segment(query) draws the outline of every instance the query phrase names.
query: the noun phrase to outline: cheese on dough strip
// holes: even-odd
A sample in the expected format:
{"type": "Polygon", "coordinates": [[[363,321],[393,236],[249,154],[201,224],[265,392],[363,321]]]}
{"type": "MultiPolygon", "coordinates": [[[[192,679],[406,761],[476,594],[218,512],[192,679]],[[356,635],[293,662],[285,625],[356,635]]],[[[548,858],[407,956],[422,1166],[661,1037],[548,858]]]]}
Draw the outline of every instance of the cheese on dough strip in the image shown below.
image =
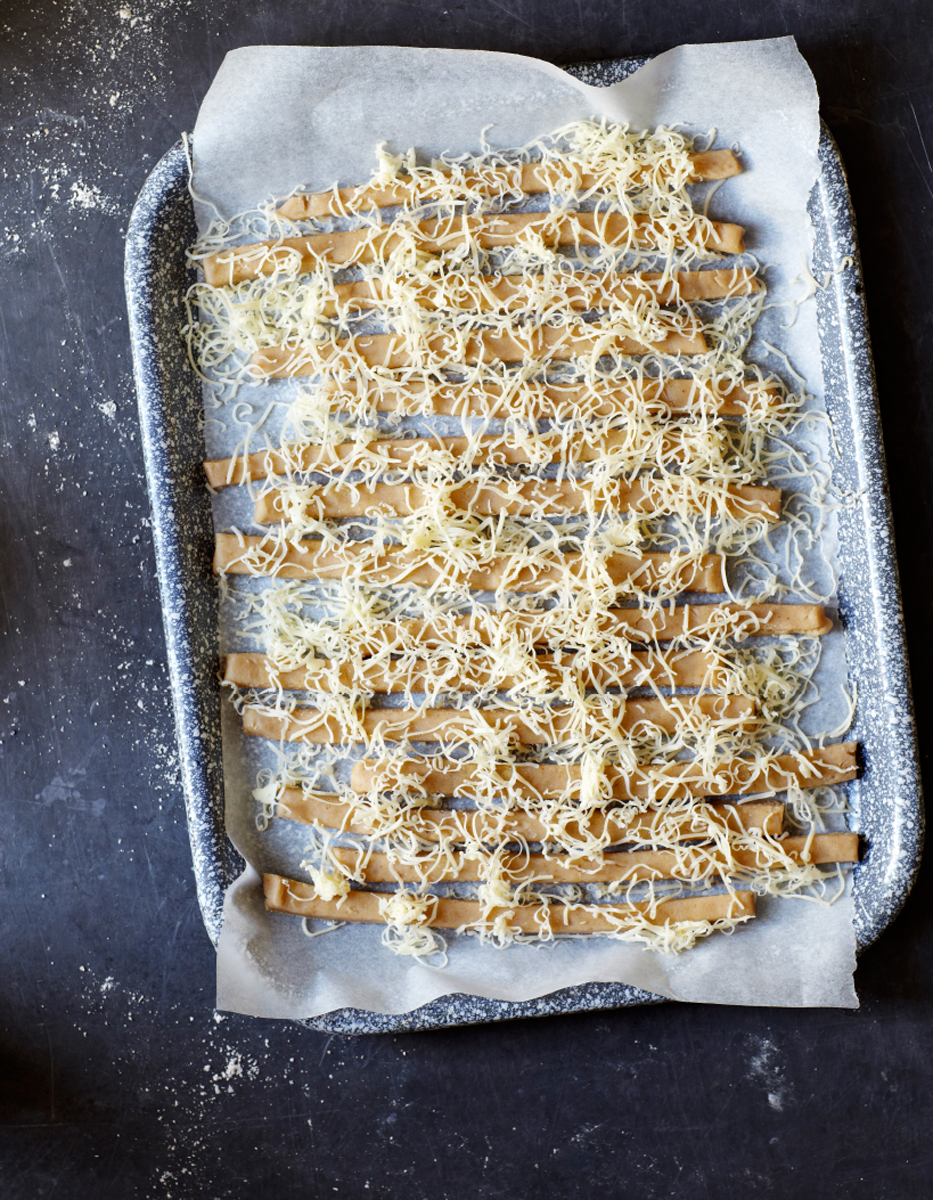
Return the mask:
{"type": "Polygon", "coordinates": [[[687,302],[720,300],[760,292],[761,283],[750,268],[732,270],[716,269],[668,274],[657,272],[593,272],[557,273],[548,278],[546,291],[538,288],[538,276],[450,274],[439,277],[372,278],[337,284],[334,289],[336,299],[324,302],[319,311],[321,317],[334,318],[343,313],[370,310],[412,301],[423,309],[481,312],[519,312],[545,303],[548,309],[559,307],[585,311],[612,307],[614,303],[644,299],[663,305],[687,302]]]}
{"type": "MultiPolygon", "coordinates": [[[[392,584],[464,586],[476,591],[495,591],[501,588],[522,592],[545,592],[586,576],[586,562],[580,552],[566,553],[553,563],[522,565],[515,556],[499,555],[473,568],[460,569],[449,564],[439,553],[391,546],[374,555],[372,542],[348,540],[337,549],[322,550],[319,542],[305,541],[296,544],[272,536],[262,537],[218,533],[213,566],[216,573],[324,580],[344,578],[354,567],[362,571],[365,581],[375,586],[392,584]]],[[[600,559],[598,564],[618,591],[660,586],[669,572],[675,556],[661,552],[647,552],[641,555],[613,554],[600,559]]],[[[686,562],[677,569],[674,580],[682,590],[718,594],[726,590],[721,556],[704,555],[686,562]]]]}
{"type": "MultiPolygon", "coordinates": [[[[792,784],[804,788],[834,785],[857,777],[856,743],[841,743],[812,751],[768,757],[762,761],[731,758],[710,768],[693,761],[640,765],[629,771],[609,764],[602,769],[608,786],[609,800],[669,800],[708,795],[718,796],[782,791],[792,784]]],[[[579,793],[582,780],[581,767],[575,764],[499,764],[490,777],[471,762],[464,765],[438,758],[391,763],[386,761],[360,761],[352,768],[351,787],[355,792],[366,793],[409,787],[422,794],[454,796],[476,799],[501,793],[514,793],[520,800],[563,796],[569,792],[579,793]]]]}
{"type": "Polygon", "coordinates": [[[382,852],[331,847],[327,853],[346,870],[349,878],[360,883],[390,883],[481,882],[491,877],[490,866],[507,878],[510,884],[539,881],[553,883],[626,882],[672,878],[695,882],[717,875],[786,867],[781,855],[795,864],[853,863],[859,861],[859,836],[855,833],[832,833],[788,837],[774,846],[730,846],[728,856],[718,847],[685,847],[678,851],[662,850],[609,851],[599,857],[566,859],[562,856],[518,853],[483,857],[460,852],[448,857],[427,856],[414,863],[401,862],[382,852]]]}
{"type": "MultiPolygon", "coordinates": [[[[635,642],[665,641],[687,635],[743,638],[754,636],[801,634],[820,637],[831,630],[832,622],[821,605],[744,604],[731,602],[720,604],[686,604],[660,607],[649,612],[640,607],[607,609],[596,617],[595,626],[606,636],[623,637],[635,642]]],[[[399,653],[412,646],[430,648],[447,646],[454,640],[458,646],[493,644],[501,620],[493,610],[476,609],[471,615],[453,616],[443,620],[411,620],[381,623],[366,633],[363,648],[371,653],[382,653],[385,646],[399,653]]],[[[529,644],[543,645],[562,634],[548,613],[509,613],[507,629],[521,633],[529,644]]]]}
{"type": "MultiPolygon", "coordinates": [[[[581,170],[568,177],[567,169],[551,163],[530,162],[510,167],[490,167],[482,171],[462,171],[453,176],[448,173],[434,172],[400,177],[387,186],[368,184],[329,190],[325,192],[296,194],[283,203],[277,211],[280,216],[294,221],[361,212],[378,208],[422,204],[433,199],[446,199],[452,179],[475,196],[512,196],[517,193],[538,194],[550,191],[562,192],[570,185],[576,191],[590,191],[599,185],[600,176],[581,170]]],[[[690,154],[692,165],[691,182],[726,179],[742,173],[742,165],[731,150],[717,150],[690,154]]],[[[634,186],[640,186],[637,179],[632,181],[634,186]]]]}
{"type": "MultiPolygon", "coordinates": [[[[343,802],[330,793],[305,792],[296,788],[285,788],[279,797],[275,815],[283,818],[363,836],[391,837],[401,828],[424,842],[475,842],[494,844],[522,841],[541,843],[549,841],[549,826],[533,814],[520,808],[492,810],[480,809],[446,809],[417,805],[395,809],[391,815],[367,806],[343,802]]],[[[656,810],[625,819],[611,808],[591,811],[574,820],[561,821],[561,830],[568,839],[584,842],[594,838],[613,844],[635,841],[647,842],[711,838],[723,830],[739,833],[757,829],[775,838],[783,831],[784,805],[776,801],[753,801],[733,804],[697,804],[686,812],[673,814],[668,810],[656,810]]]]}
{"type": "MultiPolygon", "coordinates": [[[[400,221],[381,226],[307,235],[238,246],[207,257],[202,263],[207,283],[212,286],[236,285],[242,281],[283,271],[290,274],[307,272],[319,265],[348,266],[383,261],[400,250],[439,255],[471,246],[489,250],[535,239],[547,246],[601,247],[624,251],[634,248],[657,249],[685,245],[682,234],[675,234],[661,217],[608,211],[559,214],[555,212],[516,213],[482,216],[457,215],[415,222],[400,221]]],[[[691,231],[709,250],[731,255],[744,253],[744,229],[740,226],[694,217],[691,231]]]]}
{"type": "MultiPolygon", "coordinates": [[[[325,473],[357,469],[361,471],[415,469],[429,459],[446,456],[451,462],[462,462],[472,446],[471,465],[523,465],[541,461],[526,447],[506,435],[481,435],[475,442],[466,437],[411,437],[376,439],[368,442],[352,440],[330,444],[295,443],[231,458],[205,461],[203,465],[209,485],[216,489],[277,475],[313,472],[325,473]]],[[[598,461],[618,447],[627,445],[630,437],[625,430],[607,430],[597,440],[576,440],[569,449],[572,461],[580,464],[598,461]]],[[[673,425],[663,431],[660,441],[659,455],[664,462],[689,463],[692,451],[689,444],[690,426],[673,425]]],[[[550,462],[560,461],[566,454],[566,441],[561,432],[537,432],[534,449],[548,448],[550,462]]]]}
{"type": "Polygon", "coordinates": [[[525,745],[555,745],[566,739],[591,738],[652,728],[672,734],[683,721],[702,717],[735,730],[751,728],[755,718],[756,705],[751,697],[704,694],[685,698],[653,697],[618,701],[609,712],[600,707],[584,722],[574,711],[550,710],[526,712],[489,708],[368,709],[358,714],[356,726],[346,724],[339,716],[309,708],[299,708],[289,713],[247,706],[243,712],[243,730],[246,735],[281,740],[333,744],[348,743],[380,737],[400,741],[469,741],[495,734],[525,745]]]}
{"type": "MultiPolygon", "coordinates": [[[[512,931],[535,935],[547,932],[575,934],[610,933],[626,928],[628,922],[662,925],[684,922],[713,922],[721,920],[744,920],[754,917],[755,894],[745,891],[729,894],[702,896],[631,905],[567,905],[558,903],[487,908],[475,901],[433,897],[418,897],[419,901],[429,900],[428,910],[416,924],[451,930],[491,930],[502,918],[512,931]]],[[[266,873],[263,880],[266,909],[308,918],[342,922],[393,923],[382,911],[391,895],[353,890],[339,900],[323,900],[318,897],[313,885],[266,873]]]]}
{"type": "Polygon", "coordinates": [[[633,663],[614,661],[587,662],[582,656],[576,666],[575,655],[534,654],[529,658],[525,674],[511,662],[504,672],[486,657],[448,657],[436,661],[368,659],[337,662],[322,658],[308,659],[299,669],[277,670],[273,660],[260,653],[239,653],[226,656],[223,679],[226,684],[259,689],[280,688],[287,690],[331,691],[334,685],[374,694],[408,691],[423,694],[451,669],[455,675],[446,690],[476,691],[493,686],[498,690],[510,690],[521,686],[532,673],[537,687],[543,681],[557,689],[569,677],[584,687],[642,687],[651,685],[663,688],[705,687],[720,691],[724,674],[718,670],[716,657],[697,651],[675,654],[635,653],[633,663]]]}
{"type": "Polygon", "coordinates": [[[705,382],[694,378],[682,379],[600,380],[591,385],[545,382],[514,375],[500,382],[482,385],[427,382],[394,383],[382,379],[363,381],[352,379],[345,382],[330,380],[316,386],[314,391],[332,396],[336,406],[367,399],[374,412],[415,411],[438,415],[508,417],[514,414],[519,400],[530,402],[540,418],[565,419],[608,417],[647,405],[662,417],[672,413],[691,415],[693,411],[714,412],[727,417],[747,416],[748,411],[778,405],[783,393],[779,384],[749,380],[740,385],[726,379],[705,382]]]}
{"type": "Polygon", "coordinates": [[[278,346],[259,350],[250,357],[250,372],[254,379],[268,379],[313,376],[342,365],[353,367],[360,361],[368,367],[395,369],[426,364],[447,368],[458,363],[567,361],[586,355],[639,356],[654,352],[670,355],[697,355],[705,353],[707,345],[702,332],[689,336],[672,331],[659,341],[647,343],[595,323],[579,322],[573,324],[543,325],[525,331],[519,326],[510,333],[488,331],[463,337],[449,331],[419,337],[413,349],[412,338],[402,334],[376,334],[301,343],[298,347],[278,346]]]}
{"type": "MultiPolygon", "coordinates": [[[[503,513],[513,516],[576,514],[590,510],[649,513],[679,511],[708,512],[717,517],[721,510],[738,519],[780,520],[781,491],[777,488],[736,485],[719,486],[713,494],[703,481],[665,480],[660,482],[649,479],[600,483],[597,495],[587,481],[525,479],[495,483],[458,483],[444,486],[443,503],[478,516],[496,516],[503,513]]],[[[342,483],[288,492],[272,489],[259,496],[253,513],[256,525],[369,516],[381,508],[402,518],[423,510],[439,493],[413,484],[376,482],[342,483]]]]}

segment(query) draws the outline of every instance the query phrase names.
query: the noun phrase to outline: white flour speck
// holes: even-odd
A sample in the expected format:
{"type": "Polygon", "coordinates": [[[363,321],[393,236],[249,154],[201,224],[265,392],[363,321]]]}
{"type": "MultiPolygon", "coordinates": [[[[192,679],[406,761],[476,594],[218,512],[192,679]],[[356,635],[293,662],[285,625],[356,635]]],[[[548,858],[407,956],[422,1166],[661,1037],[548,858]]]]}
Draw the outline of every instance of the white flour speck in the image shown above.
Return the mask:
{"type": "Polygon", "coordinates": [[[780,1053],[777,1046],[768,1038],[757,1039],[751,1036],[747,1041],[752,1052],[749,1059],[749,1067],[747,1078],[751,1081],[765,1085],[767,1102],[772,1110],[779,1112],[784,1110],[785,1104],[794,1100],[793,1087],[786,1084],[784,1070],[779,1060],[780,1053]]]}
{"type": "Polygon", "coordinates": [[[119,212],[119,206],[102,192],[100,188],[93,184],[85,184],[79,181],[71,184],[70,190],[71,194],[66,202],[71,209],[96,210],[109,215],[114,215],[119,212]]]}
{"type": "Polygon", "coordinates": [[[242,1061],[240,1055],[234,1051],[230,1056],[225,1067],[222,1072],[213,1076],[214,1081],[226,1080],[228,1081],[236,1076],[243,1077],[242,1061]]]}

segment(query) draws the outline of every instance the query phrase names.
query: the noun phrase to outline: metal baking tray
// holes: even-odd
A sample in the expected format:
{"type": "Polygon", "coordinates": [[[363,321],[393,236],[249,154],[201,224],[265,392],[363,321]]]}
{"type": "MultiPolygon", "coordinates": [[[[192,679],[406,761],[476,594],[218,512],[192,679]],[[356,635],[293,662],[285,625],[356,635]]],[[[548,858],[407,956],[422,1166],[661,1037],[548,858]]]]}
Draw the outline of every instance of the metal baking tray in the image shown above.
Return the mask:
{"type": "MultiPolygon", "coordinates": [[[[844,171],[835,143],[824,125],[819,148],[821,176],[809,200],[815,231],[813,275],[830,283],[816,295],[827,403],[841,457],[833,476],[840,491],[857,499],[840,511],[839,615],[847,631],[850,677],[858,690],[857,720],[851,734],[862,745],[862,776],[850,786],[850,801],[868,849],[854,873],[855,931],[860,952],[874,941],[901,909],[916,876],[923,839],[923,815],[915,730],[887,481],[853,214],[844,171]],[[855,267],[838,270],[847,257],[855,267]]],[[[127,238],[125,279],[133,357],[169,667],[197,892],[206,930],[215,945],[220,933],[224,892],[243,867],[224,830],[217,627],[217,584],[210,571],[214,537],[210,503],[202,475],[201,391],[182,338],[185,293],[196,277],[186,266],[185,251],[197,238],[184,149],[180,141],[161,159],[147,179],[132,213],[127,238]]],[[[345,1008],[304,1022],[320,1030],[343,1033],[401,1031],[662,1002],[664,998],[626,985],[593,982],[517,1004],[464,995],[445,996],[411,1012],[392,1016],[345,1008]]],[[[634,72],[645,60],[613,60],[570,69],[588,83],[605,86],[634,72]]]]}

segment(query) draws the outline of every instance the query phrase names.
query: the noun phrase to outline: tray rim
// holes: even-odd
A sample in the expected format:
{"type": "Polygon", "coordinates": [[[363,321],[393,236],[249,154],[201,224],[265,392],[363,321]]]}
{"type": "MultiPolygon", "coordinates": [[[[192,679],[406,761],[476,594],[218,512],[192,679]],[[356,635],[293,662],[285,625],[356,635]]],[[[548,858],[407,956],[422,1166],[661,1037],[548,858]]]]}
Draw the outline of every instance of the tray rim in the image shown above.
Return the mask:
{"type": "MultiPolygon", "coordinates": [[[[221,929],[225,888],[242,870],[242,861],[227,838],[223,824],[222,775],[219,780],[204,727],[203,699],[199,698],[191,620],[192,613],[179,515],[179,478],[172,456],[169,390],[164,383],[160,350],[153,328],[153,307],[157,300],[149,250],[171,200],[187,194],[188,158],[181,139],[160,159],[146,179],[130,217],[126,240],[125,281],[133,364],[145,465],[151,504],[153,534],[181,770],[198,901],[208,936],[216,947],[221,929]]],[[[923,840],[923,810],[914,717],[876,383],[871,355],[855,225],[843,164],[833,137],[821,120],[820,155],[821,171],[810,205],[819,193],[832,244],[854,260],[856,286],[835,289],[843,338],[849,347],[860,339],[864,352],[850,355],[849,403],[860,433],[876,447],[878,485],[866,499],[872,510],[870,549],[874,570],[895,583],[877,601],[900,654],[887,659],[891,686],[902,700],[905,727],[901,741],[907,771],[915,785],[910,828],[903,828],[907,802],[897,809],[899,841],[908,858],[899,874],[887,876],[888,888],[856,924],[857,954],[873,943],[903,907],[917,874],[923,840]],[[843,198],[835,207],[826,200],[831,187],[843,198]]],[[[393,1032],[666,1002],[666,998],[624,984],[598,983],[581,985],[517,1003],[459,994],[447,995],[401,1015],[344,1008],[296,1023],[332,1033],[393,1032]]],[[[621,79],[649,59],[607,60],[567,69],[575,74],[611,70],[621,79]]]]}

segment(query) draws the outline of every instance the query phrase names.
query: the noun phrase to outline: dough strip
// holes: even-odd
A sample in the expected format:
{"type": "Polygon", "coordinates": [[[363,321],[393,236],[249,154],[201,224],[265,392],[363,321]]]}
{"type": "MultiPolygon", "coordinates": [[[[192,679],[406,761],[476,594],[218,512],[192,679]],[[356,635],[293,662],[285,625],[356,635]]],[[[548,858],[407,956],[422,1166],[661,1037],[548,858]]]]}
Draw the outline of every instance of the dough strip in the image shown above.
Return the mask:
{"type": "MultiPolygon", "coordinates": [[[[807,788],[843,783],[857,777],[856,743],[839,743],[806,753],[771,756],[758,765],[752,760],[730,759],[708,772],[688,761],[645,765],[626,771],[610,764],[603,767],[606,800],[670,800],[709,795],[719,796],[781,791],[791,785],[807,788]]],[[[353,765],[350,788],[360,794],[387,791],[478,799],[512,792],[520,800],[580,795],[581,767],[573,764],[501,764],[487,773],[472,763],[459,765],[451,759],[436,758],[389,761],[364,760],[353,765]]]]}
{"type": "MultiPolygon", "coordinates": [[[[391,837],[405,831],[427,843],[448,840],[461,844],[470,841],[493,844],[521,841],[540,843],[550,840],[547,823],[523,808],[497,809],[454,809],[415,805],[386,812],[362,804],[343,801],[332,793],[306,792],[296,788],[285,788],[277,800],[276,815],[282,818],[364,836],[391,837]]],[[[569,840],[608,839],[609,844],[638,841],[707,839],[720,831],[738,833],[756,829],[775,837],[783,831],[784,805],[772,800],[737,803],[696,803],[685,811],[654,810],[625,820],[614,808],[600,808],[560,824],[569,840]]]]}
{"type": "MultiPolygon", "coordinates": [[[[493,860],[511,884],[539,881],[553,883],[635,882],[650,879],[680,879],[691,882],[738,872],[728,870],[733,865],[745,871],[783,868],[764,847],[730,846],[728,858],[718,846],[684,847],[678,851],[658,850],[608,851],[598,858],[568,859],[565,855],[513,854],[483,858],[458,852],[451,857],[427,857],[416,864],[393,860],[388,853],[331,846],[327,853],[346,870],[347,877],[358,883],[388,883],[481,882],[489,878],[493,860]]],[[[780,851],[795,864],[821,865],[859,862],[859,836],[852,832],[790,836],[776,844],[780,851]]]]}
{"type": "MultiPolygon", "coordinates": [[[[324,580],[342,578],[355,569],[360,570],[367,582],[375,586],[404,583],[428,587],[440,584],[465,586],[476,591],[495,591],[500,588],[520,592],[544,592],[557,589],[569,575],[571,582],[585,573],[585,563],[580,552],[563,553],[557,562],[540,566],[515,564],[513,556],[498,555],[472,569],[452,570],[437,551],[410,551],[401,546],[389,546],[377,554],[369,541],[346,541],[337,549],[323,549],[318,541],[293,543],[271,536],[262,537],[231,534],[217,534],[213,570],[218,573],[324,580]]],[[[609,554],[599,562],[609,580],[619,591],[660,586],[674,558],[664,552],[647,552],[641,555],[609,554]]],[[[725,590],[722,558],[704,554],[696,559],[687,559],[674,576],[680,590],[719,594],[725,590]]]]}
{"type": "MultiPolygon", "coordinates": [[[[686,244],[661,219],[644,214],[603,211],[560,214],[555,212],[514,213],[485,216],[458,215],[415,222],[400,221],[381,226],[287,238],[243,245],[208,256],[202,263],[206,281],[211,286],[233,285],[253,278],[283,272],[289,274],[309,272],[321,264],[339,266],[362,265],[387,259],[394,253],[407,248],[418,253],[441,255],[473,244],[481,249],[496,249],[536,238],[547,247],[600,247],[620,250],[666,248],[673,237],[675,246],[686,244]]],[[[744,230],[740,225],[711,222],[699,217],[694,219],[695,232],[707,249],[732,256],[744,252],[744,230]]]]}
{"type": "MultiPolygon", "coordinates": [[[[407,181],[404,176],[386,188],[367,184],[315,193],[299,193],[289,198],[277,211],[283,217],[295,221],[335,215],[343,215],[379,208],[425,203],[442,192],[429,176],[410,176],[407,181]]],[[[511,196],[517,192],[532,195],[551,191],[562,192],[571,184],[576,191],[590,191],[599,184],[599,176],[583,170],[570,179],[557,167],[541,162],[531,162],[511,167],[459,172],[456,178],[470,194],[486,196],[511,196]]],[[[690,182],[727,179],[741,173],[742,165],[730,149],[691,153],[692,171],[690,182]]]]}
{"type": "MultiPolygon", "coordinates": [[[[358,727],[347,727],[337,716],[308,707],[282,712],[248,706],[243,711],[243,728],[245,735],[280,740],[327,744],[340,744],[380,737],[398,742],[472,741],[495,734],[524,745],[556,745],[569,736],[573,742],[580,734],[571,714],[556,709],[534,712],[484,708],[406,710],[397,708],[367,709],[358,715],[358,727]]],[[[653,697],[615,701],[611,714],[595,713],[586,726],[586,737],[597,738],[611,728],[628,734],[651,727],[672,735],[684,721],[701,717],[737,730],[751,728],[755,722],[756,704],[751,697],[704,694],[694,697],[653,697]]]]}
{"type": "Polygon", "coordinates": [[[701,687],[721,692],[725,673],[717,665],[717,657],[698,651],[671,653],[639,652],[632,663],[614,659],[575,663],[575,654],[530,654],[525,672],[513,668],[502,674],[484,657],[405,661],[382,658],[337,662],[324,658],[312,658],[296,669],[277,670],[273,660],[260,653],[239,653],[226,656],[222,681],[231,685],[259,689],[331,691],[335,675],[339,686],[369,693],[426,692],[440,678],[446,679],[445,667],[449,664],[455,674],[446,690],[478,691],[495,685],[496,690],[508,691],[526,684],[530,675],[537,686],[551,686],[556,690],[568,677],[582,687],[655,687],[671,689],[701,687]]]}
{"type": "MultiPolygon", "coordinates": [[[[679,480],[664,480],[661,487],[654,480],[615,481],[599,485],[598,496],[586,481],[528,479],[504,480],[480,483],[460,482],[444,488],[445,505],[480,516],[521,516],[575,514],[592,511],[601,515],[606,511],[652,513],[678,512],[683,504],[693,512],[709,511],[715,517],[722,510],[739,520],[762,519],[771,523],[780,520],[781,492],[778,488],[731,484],[721,489],[721,496],[707,496],[689,480],[680,483],[680,491],[688,493],[683,500],[676,496],[679,480]]],[[[416,514],[432,497],[431,490],[414,484],[377,482],[339,483],[293,491],[271,489],[259,496],[254,509],[254,523],[262,525],[278,523],[371,516],[380,509],[401,517],[416,514]]]]}
{"type": "MultiPolygon", "coordinates": [[[[656,925],[690,921],[707,922],[729,919],[745,920],[754,917],[754,894],[745,890],[730,894],[701,896],[657,902],[652,913],[649,905],[571,906],[556,902],[549,905],[522,905],[484,910],[477,901],[430,897],[430,910],[419,924],[451,930],[491,930],[498,918],[505,917],[510,928],[529,934],[539,934],[548,930],[556,934],[612,933],[629,920],[640,923],[647,919],[656,925]]],[[[319,899],[312,884],[268,874],[263,877],[266,909],[304,917],[343,922],[387,923],[380,910],[380,900],[388,899],[385,894],[353,890],[340,901],[319,899]]]]}

